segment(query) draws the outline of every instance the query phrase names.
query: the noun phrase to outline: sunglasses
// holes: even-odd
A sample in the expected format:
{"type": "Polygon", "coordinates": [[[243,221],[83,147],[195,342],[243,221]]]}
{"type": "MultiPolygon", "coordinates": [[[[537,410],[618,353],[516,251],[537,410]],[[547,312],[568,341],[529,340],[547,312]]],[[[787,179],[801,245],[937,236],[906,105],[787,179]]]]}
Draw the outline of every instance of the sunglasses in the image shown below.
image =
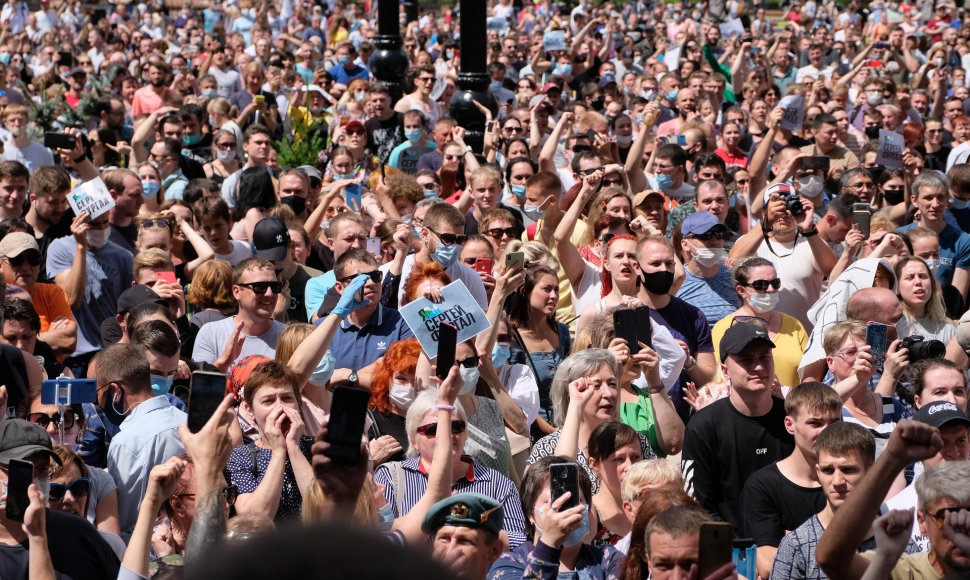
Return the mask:
{"type": "Polygon", "coordinates": [[[73,411],[64,412],[63,418],[59,412],[55,412],[53,416],[49,416],[43,413],[31,413],[28,417],[28,421],[38,425],[46,429],[52,421],[56,425],[60,424],[62,417],[64,429],[72,429],[75,425],[77,416],[73,411]]]}
{"type": "Polygon", "coordinates": [[[731,326],[738,323],[754,324],[767,330],[769,325],[768,321],[763,318],[757,316],[743,315],[738,315],[733,317],[731,324],[731,326]]]}
{"type": "Polygon", "coordinates": [[[468,236],[464,235],[459,235],[447,233],[443,234],[439,233],[429,227],[428,230],[435,234],[441,241],[444,245],[448,246],[458,244],[456,245],[463,246],[467,242],[468,236]]]}
{"type": "Polygon", "coordinates": [[[515,228],[509,227],[511,228],[494,228],[490,229],[485,232],[488,236],[496,239],[500,239],[503,237],[515,238],[515,228]]]}
{"type": "Polygon", "coordinates": [[[32,266],[39,266],[41,262],[41,256],[39,253],[31,252],[24,252],[17,256],[13,257],[6,257],[7,262],[14,268],[20,267],[25,261],[32,266]]]}
{"type": "Polygon", "coordinates": [[[343,206],[338,208],[328,207],[325,211],[326,217],[332,217],[341,213],[345,213],[350,211],[348,207],[343,206]]]}
{"type": "Polygon", "coordinates": [[[481,358],[477,355],[473,355],[464,359],[456,360],[456,363],[462,367],[467,368],[477,368],[481,358]]]}
{"type": "Polygon", "coordinates": [[[966,507],[957,506],[955,507],[950,507],[942,509],[933,514],[925,514],[933,519],[941,530],[944,529],[945,519],[946,513],[956,513],[962,510],[966,510],[970,509],[966,507]]]}
{"type": "Polygon", "coordinates": [[[605,187],[623,187],[624,183],[622,179],[608,180],[605,179],[601,181],[601,185],[605,187]]]}
{"type": "Polygon", "coordinates": [[[700,234],[691,234],[685,237],[688,239],[697,239],[702,241],[719,240],[724,240],[726,236],[726,232],[719,230],[715,230],[700,234]]]}
{"type": "Polygon", "coordinates": [[[262,282],[242,283],[237,284],[237,286],[249,288],[257,295],[265,295],[268,288],[273,294],[280,294],[283,287],[283,283],[278,281],[260,281],[262,282]]]}
{"type": "Polygon", "coordinates": [[[519,134],[523,133],[523,128],[521,127],[515,127],[509,126],[504,128],[504,132],[511,134],[519,134]]]}
{"type": "Polygon", "coordinates": [[[748,283],[747,286],[751,287],[760,292],[765,292],[768,290],[769,286],[777,291],[780,288],[781,282],[780,278],[775,278],[771,280],[754,280],[748,283]]]}
{"type": "Polygon", "coordinates": [[[355,274],[348,276],[346,276],[337,281],[345,285],[351,281],[355,278],[360,275],[365,275],[369,276],[371,280],[376,284],[380,284],[383,278],[383,274],[380,270],[376,270],[371,272],[358,272],[355,274]]]}
{"type": "Polygon", "coordinates": [[[165,228],[169,228],[169,220],[166,218],[156,218],[154,219],[141,219],[140,222],[141,227],[144,229],[150,228],[154,226],[165,228]]]}
{"type": "Polygon", "coordinates": [[[365,131],[361,129],[355,129],[351,130],[347,130],[344,132],[348,135],[362,135],[366,132],[365,131]]]}
{"type": "MultiPolygon", "coordinates": [[[[425,436],[429,438],[435,438],[438,426],[435,422],[431,424],[424,425],[417,427],[417,433],[425,436]]],[[[457,434],[464,433],[466,429],[466,422],[463,420],[451,420],[451,434],[457,434]]]]}
{"type": "MultiPolygon", "coordinates": [[[[575,145],[571,148],[574,153],[578,153],[584,151],[588,151],[592,150],[592,147],[588,145],[575,145]]],[[[581,174],[586,174],[582,172],[581,172],[581,174]]]]}
{"type": "Polygon", "coordinates": [[[52,482],[48,485],[50,486],[49,497],[51,501],[63,501],[69,490],[74,498],[79,499],[88,496],[91,486],[91,479],[87,477],[81,477],[66,485],[52,482]]]}
{"type": "Polygon", "coordinates": [[[513,340],[510,334],[498,334],[496,337],[496,342],[499,343],[509,343],[513,340]]]}

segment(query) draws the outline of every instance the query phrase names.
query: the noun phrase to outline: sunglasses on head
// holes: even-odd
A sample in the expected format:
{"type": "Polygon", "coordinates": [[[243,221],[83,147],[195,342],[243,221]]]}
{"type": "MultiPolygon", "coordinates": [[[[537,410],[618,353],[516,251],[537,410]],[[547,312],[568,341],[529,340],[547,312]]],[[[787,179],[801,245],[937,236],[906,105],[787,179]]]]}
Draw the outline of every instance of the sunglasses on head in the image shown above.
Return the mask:
{"type": "Polygon", "coordinates": [[[25,261],[32,266],[39,266],[41,262],[41,258],[40,254],[31,251],[22,253],[20,255],[12,257],[9,256],[5,258],[12,267],[20,267],[25,261]]]}
{"type": "MultiPolygon", "coordinates": [[[[424,425],[417,427],[417,433],[425,436],[429,438],[435,438],[438,426],[435,422],[431,424],[424,425]]],[[[451,420],[451,434],[459,434],[465,432],[466,428],[466,422],[463,420],[451,420]]]]}
{"type": "Polygon", "coordinates": [[[768,321],[763,318],[757,316],[743,315],[738,315],[733,317],[731,322],[731,326],[738,323],[754,324],[767,330],[769,325],[768,321]]]}
{"type": "Polygon", "coordinates": [[[725,232],[721,230],[715,230],[700,234],[691,234],[685,237],[689,239],[697,239],[702,241],[719,240],[724,240],[726,236],[725,232]]]}
{"type": "Polygon", "coordinates": [[[592,147],[588,145],[575,145],[571,148],[574,153],[578,153],[584,151],[588,151],[592,150],[592,147]]]}
{"type": "Polygon", "coordinates": [[[760,292],[765,292],[768,290],[769,286],[777,291],[780,288],[781,282],[780,278],[775,278],[771,280],[755,280],[751,281],[746,285],[751,287],[760,292]]]}
{"type": "Polygon", "coordinates": [[[273,294],[280,294],[283,287],[283,283],[278,281],[259,281],[261,282],[243,283],[236,284],[237,286],[249,288],[257,295],[265,295],[268,288],[273,294]]]}
{"type": "Polygon", "coordinates": [[[515,228],[509,227],[511,228],[494,228],[488,229],[485,233],[489,236],[493,238],[499,239],[505,236],[511,238],[515,238],[515,228]]]}
{"type": "Polygon", "coordinates": [[[63,501],[66,495],[69,490],[74,498],[79,499],[88,496],[91,486],[91,480],[87,477],[81,477],[66,485],[52,482],[48,485],[50,486],[49,497],[51,501],[63,501]]]}
{"type": "Polygon", "coordinates": [[[448,246],[456,244],[462,246],[467,242],[468,236],[464,235],[459,235],[447,233],[439,233],[430,228],[427,229],[435,234],[440,239],[443,244],[448,246]]]}
{"type": "Polygon", "coordinates": [[[371,280],[376,284],[380,284],[383,278],[383,274],[380,270],[376,270],[371,272],[358,272],[354,274],[344,277],[339,280],[340,283],[345,285],[351,281],[355,278],[360,275],[365,275],[369,276],[371,280]]]}
{"type": "MultiPolygon", "coordinates": [[[[38,425],[46,429],[52,421],[56,425],[60,424],[62,417],[59,412],[55,412],[53,416],[49,416],[43,413],[31,413],[28,417],[28,421],[38,425]]],[[[76,422],[76,414],[71,411],[66,411],[63,416],[63,428],[68,429],[73,428],[76,422]]]]}
{"type": "Polygon", "coordinates": [[[166,218],[157,218],[153,219],[141,219],[140,221],[141,227],[146,229],[155,226],[165,228],[169,228],[169,220],[166,218]]]}

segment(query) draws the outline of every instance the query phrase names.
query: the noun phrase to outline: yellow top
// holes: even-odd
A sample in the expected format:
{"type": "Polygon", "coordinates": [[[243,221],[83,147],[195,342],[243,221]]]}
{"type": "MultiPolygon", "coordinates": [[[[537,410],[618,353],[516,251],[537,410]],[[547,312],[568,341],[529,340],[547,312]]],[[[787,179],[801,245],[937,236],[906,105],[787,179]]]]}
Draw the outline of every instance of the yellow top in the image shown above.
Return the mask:
{"type": "MultiPolygon", "coordinates": [[[[780,312],[781,318],[781,324],[778,334],[772,339],[776,346],[773,353],[775,373],[782,386],[794,387],[800,383],[797,369],[808,342],[808,335],[799,321],[793,317],[780,312]]],[[[734,315],[729,315],[716,323],[712,330],[712,337],[717,362],[720,363],[719,344],[725,332],[731,325],[734,315]]]]}

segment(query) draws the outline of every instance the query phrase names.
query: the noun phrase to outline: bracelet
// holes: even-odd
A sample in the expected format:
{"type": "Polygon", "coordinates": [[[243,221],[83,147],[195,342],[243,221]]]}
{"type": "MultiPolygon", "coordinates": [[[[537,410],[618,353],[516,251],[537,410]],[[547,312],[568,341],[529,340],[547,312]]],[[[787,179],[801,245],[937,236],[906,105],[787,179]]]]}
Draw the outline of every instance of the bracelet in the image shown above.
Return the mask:
{"type": "Polygon", "coordinates": [[[684,370],[689,372],[693,370],[697,366],[697,362],[695,358],[691,356],[688,359],[689,364],[684,367],[684,370]]]}
{"type": "Polygon", "coordinates": [[[435,409],[441,411],[454,411],[456,406],[452,405],[437,405],[436,404],[435,409]]]}
{"type": "Polygon", "coordinates": [[[818,234],[818,230],[816,226],[813,226],[813,228],[807,232],[799,230],[799,233],[804,237],[812,237],[817,235],[818,234]]]}

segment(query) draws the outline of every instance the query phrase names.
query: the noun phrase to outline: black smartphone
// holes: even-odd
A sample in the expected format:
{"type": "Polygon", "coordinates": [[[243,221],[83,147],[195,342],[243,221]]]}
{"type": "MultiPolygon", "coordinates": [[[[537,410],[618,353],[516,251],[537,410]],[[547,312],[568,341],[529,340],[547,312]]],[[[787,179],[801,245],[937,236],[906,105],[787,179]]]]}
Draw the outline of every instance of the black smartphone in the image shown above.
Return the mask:
{"type": "Polygon", "coordinates": [[[228,381],[226,375],[222,373],[202,371],[193,371],[191,379],[188,406],[188,426],[191,432],[196,433],[200,431],[215,412],[227,393],[228,381]]]}
{"type": "Polygon", "coordinates": [[[802,170],[809,171],[819,170],[827,172],[830,167],[830,158],[826,156],[812,156],[814,157],[802,158],[802,170]]]}
{"type": "Polygon", "coordinates": [[[436,365],[436,374],[442,381],[447,377],[451,367],[454,365],[457,340],[457,327],[449,323],[441,322],[439,326],[438,339],[438,349],[436,365]]]}
{"type": "Polygon", "coordinates": [[[852,219],[853,226],[858,225],[858,228],[867,240],[870,234],[871,208],[867,203],[858,203],[853,204],[852,219]]]}
{"type": "Polygon", "coordinates": [[[710,522],[702,524],[699,532],[698,555],[698,578],[705,578],[725,564],[732,561],[733,551],[733,527],[730,523],[722,522],[710,522]]]}
{"type": "Polygon", "coordinates": [[[625,339],[632,355],[639,353],[637,319],[635,310],[630,308],[617,309],[613,311],[613,318],[615,333],[615,338],[625,339]]]}
{"type": "Polygon", "coordinates": [[[635,309],[638,341],[651,348],[652,348],[652,320],[650,316],[650,308],[647,306],[640,306],[635,309]]]}
{"type": "Polygon", "coordinates": [[[874,359],[873,363],[876,369],[883,369],[888,342],[888,326],[885,324],[871,322],[867,324],[866,340],[866,344],[870,346],[870,352],[874,359]]]}
{"type": "Polygon", "coordinates": [[[555,463],[550,465],[550,494],[551,502],[555,502],[558,498],[567,492],[571,492],[571,497],[563,503],[559,510],[560,511],[579,505],[580,502],[578,486],[578,466],[574,463],[555,463]]]}
{"type": "Polygon", "coordinates": [[[595,138],[597,134],[595,130],[591,129],[589,129],[586,134],[590,142],[591,146],[595,144],[595,138]]]}
{"type": "Polygon", "coordinates": [[[51,149],[74,149],[76,142],[76,140],[74,136],[57,132],[45,132],[44,146],[51,149]]]}
{"type": "Polygon", "coordinates": [[[26,509],[29,505],[28,489],[33,479],[34,466],[31,462],[13,459],[8,463],[8,473],[7,490],[5,514],[8,519],[16,521],[23,522],[26,509]]]}
{"type": "Polygon", "coordinates": [[[370,397],[370,391],[364,389],[343,386],[334,388],[326,440],[331,445],[326,454],[332,461],[345,465],[354,465],[359,461],[360,449],[367,413],[367,407],[370,397]]]}
{"type": "Polygon", "coordinates": [[[494,131],[495,121],[488,121],[486,124],[486,132],[490,133],[494,131]]]}
{"type": "Polygon", "coordinates": [[[68,51],[59,51],[59,57],[58,66],[67,66],[74,67],[74,57],[72,53],[68,51]]]}
{"type": "Polygon", "coordinates": [[[382,163],[380,163],[380,172],[382,180],[386,178],[385,167],[385,165],[382,161],[382,163]]]}

